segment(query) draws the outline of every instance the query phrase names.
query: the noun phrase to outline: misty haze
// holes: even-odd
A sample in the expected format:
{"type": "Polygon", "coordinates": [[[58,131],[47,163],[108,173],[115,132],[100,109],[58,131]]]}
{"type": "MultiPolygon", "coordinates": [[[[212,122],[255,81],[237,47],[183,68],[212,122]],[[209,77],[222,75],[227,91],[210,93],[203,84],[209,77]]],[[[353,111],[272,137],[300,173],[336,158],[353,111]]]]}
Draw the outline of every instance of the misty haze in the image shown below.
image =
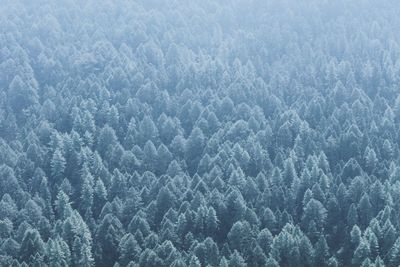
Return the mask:
{"type": "Polygon", "coordinates": [[[400,2],[393,0],[60,0],[0,0],[0,267],[293,267],[400,267],[400,2]]]}

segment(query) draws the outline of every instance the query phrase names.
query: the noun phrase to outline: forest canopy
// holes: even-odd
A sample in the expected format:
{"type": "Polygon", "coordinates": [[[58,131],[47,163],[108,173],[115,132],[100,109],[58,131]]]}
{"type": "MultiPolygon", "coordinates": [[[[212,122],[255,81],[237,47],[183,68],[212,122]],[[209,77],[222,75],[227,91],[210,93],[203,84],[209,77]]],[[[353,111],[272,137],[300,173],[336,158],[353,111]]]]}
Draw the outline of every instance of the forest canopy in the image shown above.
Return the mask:
{"type": "Polygon", "coordinates": [[[400,263],[400,2],[392,0],[229,0],[176,0],[172,1],[154,0],[86,0],[4,0],[0,7],[0,266],[147,267],[251,267],[256,266],[279,267],[321,267],[352,266],[397,267],[400,263]]]}

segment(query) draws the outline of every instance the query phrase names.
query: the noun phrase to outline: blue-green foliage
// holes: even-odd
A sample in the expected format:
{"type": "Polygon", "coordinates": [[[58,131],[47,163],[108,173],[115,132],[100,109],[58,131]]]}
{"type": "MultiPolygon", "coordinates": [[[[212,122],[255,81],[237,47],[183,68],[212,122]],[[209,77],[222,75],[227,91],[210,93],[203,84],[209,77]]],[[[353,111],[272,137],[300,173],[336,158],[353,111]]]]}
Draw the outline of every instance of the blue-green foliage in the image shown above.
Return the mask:
{"type": "Polygon", "coordinates": [[[79,1],[18,0],[0,2],[0,266],[122,266],[197,266],[201,267],[270,266],[384,266],[400,266],[400,90],[400,4],[393,0],[337,0],[333,1],[301,0],[205,0],[185,1],[141,0],[79,1]]]}

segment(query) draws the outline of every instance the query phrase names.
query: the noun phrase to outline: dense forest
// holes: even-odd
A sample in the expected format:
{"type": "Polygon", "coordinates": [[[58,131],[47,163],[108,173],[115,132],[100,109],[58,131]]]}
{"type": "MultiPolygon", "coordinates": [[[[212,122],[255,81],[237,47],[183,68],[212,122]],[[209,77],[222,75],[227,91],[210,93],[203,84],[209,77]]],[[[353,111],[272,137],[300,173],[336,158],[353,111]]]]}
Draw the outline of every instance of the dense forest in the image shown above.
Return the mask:
{"type": "Polygon", "coordinates": [[[193,0],[103,0],[4,0],[0,7],[0,266],[147,267],[222,267],[283,266],[294,267],[377,266],[398,267],[400,261],[400,2],[392,0],[193,0]]]}

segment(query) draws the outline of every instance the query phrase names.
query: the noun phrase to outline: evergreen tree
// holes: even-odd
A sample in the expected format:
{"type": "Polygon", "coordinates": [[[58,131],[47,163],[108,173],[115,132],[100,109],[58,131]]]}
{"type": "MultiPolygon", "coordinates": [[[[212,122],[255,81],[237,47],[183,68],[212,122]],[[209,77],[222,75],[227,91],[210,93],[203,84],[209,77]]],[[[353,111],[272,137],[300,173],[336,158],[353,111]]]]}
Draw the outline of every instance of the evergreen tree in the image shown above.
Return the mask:
{"type": "Polygon", "coordinates": [[[324,237],[322,236],[315,245],[315,251],[314,266],[327,266],[327,264],[329,256],[329,248],[326,241],[324,237]]]}
{"type": "Polygon", "coordinates": [[[93,5],[69,1],[63,5],[48,0],[39,9],[30,1],[1,1],[0,77],[0,266],[297,266],[398,266],[400,261],[399,234],[400,187],[399,146],[400,98],[398,90],[400,67],[399,3],[392,1],[207,1],[101,1],[93,5]]]}
{"type": "Polygon", "coordinates": [[[231,256],[229,262],[229,267],[246,267],[247,265],[242,257],[239,252],[235,250],[231,256]]]}
{"type": "Polygon", "coordinates": [[[50,163],[51,164],[51,168],[52,182],[54,184],[60,183],[64,177],[63,178],[66,164],[66,161],[60,149],[57,149],[54,153],[52,159],[50,163]]]}
{"type": "Polygon", "coordinates": [[[42,261],[45,254],[45,245],[39,233],[36,229],[28,229],[25,233],[21,243],[20,252],[19,250],[20,261],[23,262],[30,264],[34,264],[36,260],[37,261],[42,261]]]}
{"type": "Polygon", "coordinates": [[[355,251],[353,256],[352,263],[356,265],[361,265],[370,255],[370,249],[368,244],[366,240],[362,238],[358,246],[355,251]]]}
{"type": "Polygon", "coordinates": [[[128,233],[122,237],[120,242],[119,243],[119,262],[122,266],[126,266],[129,262],[134,261],[132,262],[137,262],[139,258],[141,252],[141,248],[140,247],[135,239],[132,234],[128,233]]]}
{"type": "Polygon", "coordinates": [[[190,170],[192,174],[197,168],[197,166],[201,158],[201,157],[205,143],[204,139],[204,135],[202,131],[198,128],[196,126],[192,131],[187,140],[185,148],[185,156],[188,163],[189,170],[190,170]]]}
{"type": "Polygon", "coordinates": [[[123,235],[123,230],[121,222],[112,214],[107,214],[103,219],[100,224],[97,230],[95,240],[96,241],[95,254],[96,265],[101,266],[109,266],[114,264],[118,259],[118,246],[121,239],[123,235]]]}

